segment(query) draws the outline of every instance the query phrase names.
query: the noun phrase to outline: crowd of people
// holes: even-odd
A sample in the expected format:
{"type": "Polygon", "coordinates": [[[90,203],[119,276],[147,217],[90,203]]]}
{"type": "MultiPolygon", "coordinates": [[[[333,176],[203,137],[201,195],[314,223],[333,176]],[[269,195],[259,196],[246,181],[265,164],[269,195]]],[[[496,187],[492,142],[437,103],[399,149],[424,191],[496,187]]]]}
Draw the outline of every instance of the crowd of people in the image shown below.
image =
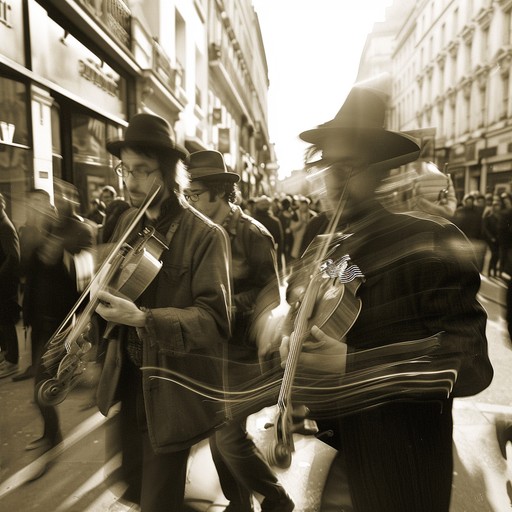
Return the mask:
{"type": "MultiPolygon", "coordinates": [[[[272,406],[290,373],[305,385],[287,400],[302,405],[338,453],[327,474],[320,510],[395,511],[403,510],[448,512],[453,478],[452,398],[475,395],[491,384],[493,370],[487,354],[486,313],[476,299],[486,250],[490,253],[488,275],[510,277],[512,196],[469,196],[457,207],[450,177],[428,162],[416,163],[421,148],[413,137],[384,128],[386,94],[369,84],[355,84],[335,118],[300,135],[320,157],[310,169],[311,180],[318,185],[319,197],[285,194],[237,200],[238,175],[228,169],[220,152],[208,150],[188,154],[165,119],[145,112],[133,116],[123,138],[109,141],[106,148],[119,162],[114,171],[124,180],[127,199],[120,199],[112,186],[103,187],[84,218],[77,214],[77,189],[57,183],[53,206],[46,191],[31,190],[26,224],[18,233],[1,208],[2,271],[14,279],[2,281],[2,331],[2,377],[34,378],[34,390],[45,431],[26,448],[45,451],[59,443],[63,437],[56,408],[40,399],[41,384],[55,374],[43,359],[55,333],[90,282],[96,283],[88,294],[103,336],[100,374],[95,403],[105,416],[118,401],[122,408],[107,441],[122,451],[122,462],[117,476],[127,484],[121,500],[145,512],[184,511],[187,462],[192,446],[207,438],[229,511],[251,512],[254,496],[260,496],[262,512],[291,512],[295,505],[269,462],[246,433],[246,419],[252,407],[231,407],[239,390],[277,373],[262,401],[272,406]],[[150,272],[130,259],[106,275],[94,272],[112,255],[103,248],[144,247],[162,264],[150,272]],[[24,325],[31,328],[32,364],[18,375],[17,346],[8,335],[21,317],[24,325]],[[283,287],[287,303],[282,317],[271,319],[270,313],[281,305],[283,287]],[[413,174],[397,175],[392,170],[405,165],[417,166],[413,174]],[[218,390],[218,400],[205,399],[201,389],[218,390]],[[53,288],[55,301],[42,300],[42,291],[53,288]],[[259,330],[254,325],[268,323],[276,328],[259,330]]],[[[300,419],[286,399],[279,404],[286,419],[279,433],[285,440],[300,419]]]]}

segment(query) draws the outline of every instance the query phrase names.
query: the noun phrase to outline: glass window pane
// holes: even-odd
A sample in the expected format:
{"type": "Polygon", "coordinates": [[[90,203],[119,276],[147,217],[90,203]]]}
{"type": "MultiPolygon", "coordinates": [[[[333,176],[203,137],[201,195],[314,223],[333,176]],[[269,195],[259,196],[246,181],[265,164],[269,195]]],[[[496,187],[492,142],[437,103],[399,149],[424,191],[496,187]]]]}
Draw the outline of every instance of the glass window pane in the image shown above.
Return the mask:
{"type": "Polygon", "coordinates": [[[6,199],[6,213],[18,228],[25,222],[25,193],[32,185],[33,167],[32,163],[33,159],[31,150],[29,146],[31,139],[29,132],[27,118],[27,91],[24,83],[0,76],[0,191],[6,199]]]}

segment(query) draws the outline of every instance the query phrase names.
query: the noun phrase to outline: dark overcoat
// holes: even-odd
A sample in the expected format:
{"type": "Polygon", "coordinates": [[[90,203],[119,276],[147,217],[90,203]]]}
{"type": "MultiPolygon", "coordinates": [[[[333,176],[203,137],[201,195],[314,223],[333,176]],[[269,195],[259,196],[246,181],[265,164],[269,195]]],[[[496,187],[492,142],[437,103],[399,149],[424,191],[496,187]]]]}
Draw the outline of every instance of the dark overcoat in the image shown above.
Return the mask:
{"type": "MultiPolygon", "coordinates": [[[[377,206],[373,214],[348,227],[349,238],[334,241],[338,245],[328,257],[335,260],[349,254],[351,263],[357,265],[365,276],[355,293],[361,302],[361,310],[352,327],[345,333],[338,333],[348,344],[347,375],[359,371],[372,371],[381,361],[362,357],[368,350],[437,335],[439,344],[428,355],[430,363],[425,365],[423,375],[417,375],[417,389],[411,393],[406,385],[401,386],[391,377],[396,368],[376,374],[379,385],[372,394],[361,395],[359,402],[345,410],[347,397],[342,395],[335,408],[319,411],[321,428],[334,430],[333,444],[343,451],[346,461],[346,472],[355,509],[359,512],[449,511],[453,464],[452,455],[452,398],[474,395],[487,388],[494,374],[488,356],[486,334],[486,313],[477,300],[480,279],[471,245],[462,232],[447,220],[425,214],[393,214],[377,206]],[[429,364],[435,369],[449,367],[455,370],[453,388],[439,389],[438,383],[429,380],[429,364]]],[[[321,262],[315,262],[317,272],[321,262]]],[[[411,376],[404,371],[404,379],[411,376]]]]}
{"type": "MultiPolygon", "coordinates": [[[[150,439],[155,452],[160,453],[182,450],[209,436],[225,419],[225,408],[221,403],[204,397],[200,392],[206,391],[203,385],[214,387],[218,396],[222,397],[222,348],[230,333],[230,313],[229,248],[227,238],[222,229],[185,203],[180,202],[178,206],[177,228],[171,240],[170,248],[162,254],[162,267],[151,286],[152,292],[142,304],[148,315],[146,326],[136,330],[142,342],[142,380],[145,414],[150,439]],[[194,390],[186,389],[189,384],[194,390]]],[[[125,353],[121,345],[124,341],[124,329],[120,329],[119,336],[110,340],[98,389],[98,406],[105,416],[118,397],[117,387],[125,353]]],[[[113,238],[126,231],[136,213],[134,208],[122,215],[113,238]]]]}

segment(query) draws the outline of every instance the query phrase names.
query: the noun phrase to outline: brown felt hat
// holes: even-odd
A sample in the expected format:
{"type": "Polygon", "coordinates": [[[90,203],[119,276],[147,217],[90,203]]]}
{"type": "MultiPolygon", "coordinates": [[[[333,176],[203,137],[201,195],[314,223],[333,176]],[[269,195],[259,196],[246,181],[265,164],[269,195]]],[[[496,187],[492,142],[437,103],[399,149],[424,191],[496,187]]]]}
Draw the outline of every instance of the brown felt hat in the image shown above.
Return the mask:
{"type": "Polygon", "coordinates": [[[188,171],[189,172],[191,181],[227,181],[235,183],[240,180],[240,176],[238,174],[228,171],[222,153],[214,150],[204,150],[192,153],[189,158],[188,171]]]}
{"type": "Polygon", "coordinates": [[[183,147],[176,143],[176,138],[173,130],[169,123],[163,118],[154,114],[144,113],[139,113],[132,117],[126,129],[124,139],[108,140],[106,146],[108,151],[119,159],[122,148],[129,146],[138,146],[147,147],[148,150],[154,149],[154,150],[167,152],[171,154],[175,154],[180,158],[186,160],[190,153],[183,147]]]}
{"type": "MultiPolygon", "coordinates": [[[[385,92],[376,88],[371,80],[354,85],[340,109],[333,119],[314,128],[303,132],[299,135],[302,140],[313,144],[323,151],[322,158],[317,163],[328,163],[336,160],[336,143],[364,148],[367,153],[371,167],[377,168],[381,167],[394,168],[417,159],[421,149],[414,138],[401,132],[387,130],[384,126],[385,120],[387,97],[385,92]]],[[[382,82],[382,78],[378,77],[375,82],[382,82]]]]}

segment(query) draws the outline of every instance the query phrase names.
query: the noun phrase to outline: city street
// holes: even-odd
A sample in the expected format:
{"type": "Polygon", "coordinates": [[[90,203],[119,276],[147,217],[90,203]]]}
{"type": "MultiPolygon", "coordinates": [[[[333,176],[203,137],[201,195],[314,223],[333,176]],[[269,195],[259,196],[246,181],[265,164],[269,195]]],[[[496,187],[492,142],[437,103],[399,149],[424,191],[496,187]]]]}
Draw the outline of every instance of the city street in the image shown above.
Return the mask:
{"type": "MultiPolygon", "coordinates": [[[[85,384],[75,389],[59,408],[65,440],[40,458],[35,451],[24,451],[25,444],[41,435],[41,420],[32,399],[33,381],[12,382],[10,378],[0,380],[0,398],[2,406],[0,421],[0,510],[26,512],[107,511],[122,491],[121,487],[105,483],[106,477],[119,463],[119,457],[105,449],[105,434],[116,414],[107,420],[94,408],[87,408],[93,389],[85,384]],[[47,472],[39,478],[31,481],[45,463],[49,463],[47,472]]],[[[495,377],[490,387],[476,397],[455,400],[454,415],[455,426],[454,439],[455,469],[451,512],[512,512],[512,444],[507,445],[507,461],[502,456],[495,436],[495,420],[512,418],[512,348],[503,317],[505,288],[503,282],[482,277],[480,299],[489,316],[487,331],[491,359],[495,370],[495,377]]],[[[308,438],[298,438],[292,468],[279,472],[281,480],[296,502],[296,510],[314,512],[327,464],[333,454],[321,442],[308,438]]],[[[222,511],[225,501],[220,490],[206,443],[193,449],[189,467],[187,498],[192,510],[222,511]]],[[[249,428],[257,443],[263,443],[263,425],[268,417],[267,410],[250,418],[249,428]]],[[[28,364],[30,353],[21,341],[21,369],[28,364]]],[[[129,510],[119,502],[115,510],[129,510]]]]}

